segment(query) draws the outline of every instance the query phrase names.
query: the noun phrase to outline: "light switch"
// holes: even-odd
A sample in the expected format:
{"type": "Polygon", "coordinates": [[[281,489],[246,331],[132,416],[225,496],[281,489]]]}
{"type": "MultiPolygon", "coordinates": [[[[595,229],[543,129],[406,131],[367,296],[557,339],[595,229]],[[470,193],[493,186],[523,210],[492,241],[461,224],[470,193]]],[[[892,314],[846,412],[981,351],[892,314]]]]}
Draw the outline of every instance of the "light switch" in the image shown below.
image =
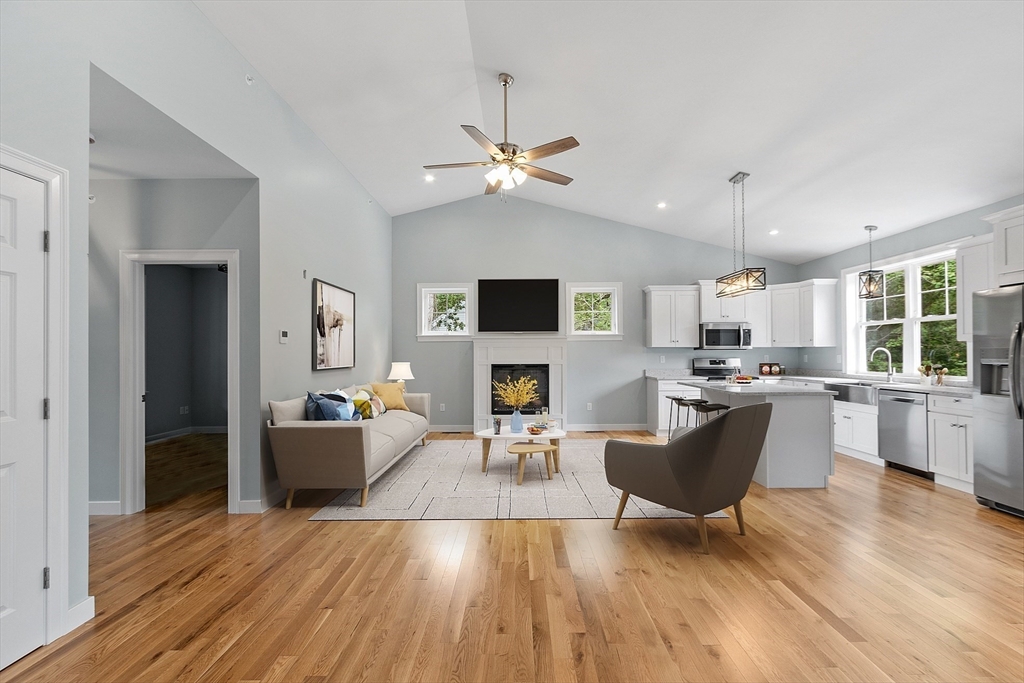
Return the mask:
{"type": "Polygon", "coordinates": [[[279,330],[279,342],[282,344],[288,344],[289,333],[287,330],[279,330]]]}

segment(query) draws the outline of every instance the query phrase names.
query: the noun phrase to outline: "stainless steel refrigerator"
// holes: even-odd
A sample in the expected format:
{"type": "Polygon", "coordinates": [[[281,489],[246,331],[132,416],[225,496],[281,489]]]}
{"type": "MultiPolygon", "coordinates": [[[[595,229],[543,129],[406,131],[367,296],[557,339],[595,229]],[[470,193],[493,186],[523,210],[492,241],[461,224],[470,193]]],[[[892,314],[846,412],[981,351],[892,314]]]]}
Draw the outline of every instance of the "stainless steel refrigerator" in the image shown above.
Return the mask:
{"type": "Polygon", "coordinates": [[[974,489],[978,503],[1024,517],[1024,375],[1022,353],[1024,329],[1024,285],[1015,285],[973,293],[974,458],[974,489]]]}

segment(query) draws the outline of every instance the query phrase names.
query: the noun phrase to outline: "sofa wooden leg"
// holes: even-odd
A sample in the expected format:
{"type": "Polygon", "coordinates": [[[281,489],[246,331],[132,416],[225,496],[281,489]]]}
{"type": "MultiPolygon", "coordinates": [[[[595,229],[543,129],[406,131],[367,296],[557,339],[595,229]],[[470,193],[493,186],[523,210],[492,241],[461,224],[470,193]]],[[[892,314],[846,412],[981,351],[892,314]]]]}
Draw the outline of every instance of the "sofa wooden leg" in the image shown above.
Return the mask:
{"type": "Polygon", "coordinates": [[[745,535],[745,527],[742,509],[741,505],[741,501],[737,501],[734,505],[734,510],[736,515],[736,519],[739,529],[739,535],[745,535]]]}
{"type": "Polygon", "coordinates": [[[709,554],[709,545],[705,520],[704,515],[695,515],[696,520],[701,541],[704,554],[709,554]]]}
{"type": "Polygon", "coordinates": [[[361,494],[360,507],[365,507],[367,503],[368,499],[368,486],[361,489],[361,494]]]}
{"type": "Polygon", "coordinates": [[[286,506],[285,504],[286,509],[291,509],[295,490],[294,488],[288,488],[287,491],[286,502],[286,506]]]}
{"type": "Polygon", "coordinates": [[[623,491],[620,500],[614,520],[612,530],[616,530],[620,522],[624,510],[630,495],[627,491],[623,491]]]}
{"type": "Polygon", "coordinates": [[[427,444],[427,439],[426,435],[424,435],[421,440],[421,444],[422,446],[426,446],[427,444]]]}

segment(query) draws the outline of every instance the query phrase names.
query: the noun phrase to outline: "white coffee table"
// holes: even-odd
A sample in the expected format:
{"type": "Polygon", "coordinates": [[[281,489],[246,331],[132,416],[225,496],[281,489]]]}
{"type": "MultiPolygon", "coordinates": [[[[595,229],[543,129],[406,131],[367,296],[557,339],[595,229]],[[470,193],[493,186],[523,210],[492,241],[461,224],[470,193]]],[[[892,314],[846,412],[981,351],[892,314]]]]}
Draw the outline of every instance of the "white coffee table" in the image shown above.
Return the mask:
{"type": "Polygon", "coordinates": [[[509,425],[502,425],[500,433],[495,434],[493,428],[475,432],[475,436],[483,439],[482,454],[482,473],[487,471],[491,440],[523,441],[531,443],[538,439],[545,439],[555,448],[554,457],[554,472],[560,472],[560,453],[559,440],[566,437],[566,432],[554,427],[550,427],[539,435],[533,435],[528,432],[525,424],[523,431],[518,433],[512,433],[509,425]]]}

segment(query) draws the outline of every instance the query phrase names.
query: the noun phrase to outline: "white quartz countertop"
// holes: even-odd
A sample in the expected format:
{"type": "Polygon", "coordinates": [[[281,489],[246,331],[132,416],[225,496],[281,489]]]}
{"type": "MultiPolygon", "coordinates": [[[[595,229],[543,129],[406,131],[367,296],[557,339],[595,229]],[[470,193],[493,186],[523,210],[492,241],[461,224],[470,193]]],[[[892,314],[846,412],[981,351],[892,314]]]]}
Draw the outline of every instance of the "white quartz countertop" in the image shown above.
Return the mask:
{"type": "Polygon", "coordinates": [[[813,388],[761,383],[757,382],[750,384],[734,384],[711,382],[704,380],[692,380],[688,381],[679,381],[678,384],[695,388],[748,395],[771,396],[819,396],[836,395],[836,392],[813,388]]]}
{"type": "MultiPolygon", "coordinates": [[[[896,390],[968,398],[973,395],[972,387],[926,385],[910,382],[899,382],[889,383],[862,376],[831,377],[807,375],[791,375],[790,374],[758,378],[769,380],[791,380],[841,384],[868,381],[878,388],[890,388],[896,390]]],[[[646,369],[645,374],[647,379],[656,380],[677,381],[688,386],[695,386],[689,382],[696,382],[702,387],[708,383],[702,378],[694,377],[691,371],[677,368],[668,368],[664,369],[646,369]]],[[[756,382],[755,386],[781,386],[779,385],[765,385],[756,382]]],[[[788,387],[792,389],[802,389],[797,387],[788,387]]]]}

